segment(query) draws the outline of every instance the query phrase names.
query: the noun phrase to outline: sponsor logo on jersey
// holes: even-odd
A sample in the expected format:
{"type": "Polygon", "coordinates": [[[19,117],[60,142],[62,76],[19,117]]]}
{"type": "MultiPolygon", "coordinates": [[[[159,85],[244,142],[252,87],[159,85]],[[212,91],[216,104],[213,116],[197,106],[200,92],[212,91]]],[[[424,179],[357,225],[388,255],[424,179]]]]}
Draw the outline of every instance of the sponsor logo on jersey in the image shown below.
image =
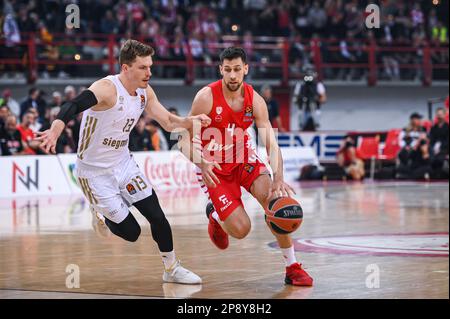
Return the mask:
{"type": "Polygon", "coordinates": [[[246,106],[245,111],[244,117],[243,121],[246,122],[253,121],[253,107],[251,106],[246,106]]]}
{"type": "Polygon", "coordinates": [[[102,144],[113,148],[117,150],[118,149],[122,147],[124,147],[128,145],[128,139],[124,140],[117,140],[113,139],[110,137],[109,139],[107,138],[104,139],[102,144]]]}
{"type": "Polygon", "coordinates": [[[221,115],[217,115],[215,118],[216,123],[217,122],[221,122],[223,119],[221,115]]]}
{"type": "Polygon", "coordinates": [[[134,186],[135,185],[133,185],[130,183],[131,184],[127,184],[126,188],[129,194],[132,195],[136,194],[137,191],[136,190],[134,186]]]}
{"type": "Polygon", "coordinates": [[[209,151],[226,151],[231,149],[235,145],[231,144],[225,145],[217,143],[213,138],[208,145],[207,143],[206,150],[209,151]]]}
{"type": "Polygon", "coordinates": [[[140,95],[141,101],[141,109],[144,109],[145,107],[145,99],[144,95],[140,95]]]}
{"type": "Polygon", "coordinates": [[[248,172],[248,173],[252,173],[254,169],[254,166],[251,165],[247,163],[245,164],[244,165],[244,170],[248,172]]]}

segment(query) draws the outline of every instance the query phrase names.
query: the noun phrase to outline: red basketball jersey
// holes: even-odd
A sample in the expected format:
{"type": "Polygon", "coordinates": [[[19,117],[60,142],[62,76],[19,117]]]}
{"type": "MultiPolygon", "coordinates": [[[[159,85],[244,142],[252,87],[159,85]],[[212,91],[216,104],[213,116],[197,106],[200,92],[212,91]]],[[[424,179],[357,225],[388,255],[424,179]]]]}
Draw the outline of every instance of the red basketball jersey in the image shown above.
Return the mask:
{"type": "Polygon", "coordinates": [[[220,164],[222,171],[216,171],[220,174],[229,174],[238,164],[253,162],[256,160],[255,156],[256,152],[252,149],[246,129],[252,125],[254,119],[253,112],[253,89],[251,85],[244,83],[244,100],[242,110],[237,112],[233,111],[226,101],[222,89],[222,79],[208,85],[212,89],[213,103],[211,111],[209,115],[212,121],[210,126],[206,128],[202,128],[202,135],[201,137],[204,157],[208,160],[214,160],[220,164]]]}

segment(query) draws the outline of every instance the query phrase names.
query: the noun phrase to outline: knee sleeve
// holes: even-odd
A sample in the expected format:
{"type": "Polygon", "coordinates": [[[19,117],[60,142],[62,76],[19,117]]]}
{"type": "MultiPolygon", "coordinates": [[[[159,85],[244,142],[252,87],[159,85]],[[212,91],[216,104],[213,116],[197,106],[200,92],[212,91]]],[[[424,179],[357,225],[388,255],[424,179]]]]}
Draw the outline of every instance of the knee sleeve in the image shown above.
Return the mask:
{"type": "Polygon", "coordinates": [[[155,192],[153,192],[152,195],[138,202],[134,203],[134,205],[140,212],[149,222],[151,226],[152,236],[155,241],[158,245],[161,252],[168,252],[173,250],[173,244],[172,233],[170,225],[167,220],[160,206],[157,196],[155,192]]]}
{"type": "Polygon", "coordinates": [[[108,227],[112,233],[122,238],[127,241],[134,242],[138,239],[141,233],[141,229],[138,223],[134,217],[130,212],[124,220],[120,223],[115,223],[106,218],[105,217],[105,222],[108,227]]]}
{"type": "Polygon", "coordinates": [[[133,204],[139,211],[151,224],[156,223],[160,223],[167,219],[166,218],[160,206],[159,201],[154,191],[151,196],[147,197],[144,199],[133,204]]]}

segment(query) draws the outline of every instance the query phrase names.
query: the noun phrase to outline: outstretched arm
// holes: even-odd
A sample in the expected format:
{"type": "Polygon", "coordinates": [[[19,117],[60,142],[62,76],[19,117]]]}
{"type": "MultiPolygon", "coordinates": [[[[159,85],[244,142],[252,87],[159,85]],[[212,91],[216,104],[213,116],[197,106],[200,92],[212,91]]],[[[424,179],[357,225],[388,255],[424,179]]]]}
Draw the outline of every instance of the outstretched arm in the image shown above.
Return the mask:
{"type": "Polygon", "coordinates": [[[199,114],[195,116],[181,117],[173,114],[168,111],[159,101],[153,89],[149,85],[147,88],[147,97],[148,99],[146,108],[146,112],[162,126],[166,131],[171,132],[176,129],[182,128],[187,129],[192,128],[194,121],[198,121],[202,124],[200,125],[205,127],[210,125],[211,121],[207,115],[203,114],[199,114]]]}
{"type": "Polygon", "coordinates": [[[66,124],[78,114],[90,108],[92,108],[97,111],[107,110],[116,104],[115,86],[110,81],[102,79],[92,84],[88,89],[84,91],[74,99],[63,104],[60,111],[57,116],[57,118],[53,121],[50,129],[43,132],[38,132],[36,140],[41,142],[40,147],[47,153],[56,153],[55,149],[57,141],[64,129],[66,124]]]}

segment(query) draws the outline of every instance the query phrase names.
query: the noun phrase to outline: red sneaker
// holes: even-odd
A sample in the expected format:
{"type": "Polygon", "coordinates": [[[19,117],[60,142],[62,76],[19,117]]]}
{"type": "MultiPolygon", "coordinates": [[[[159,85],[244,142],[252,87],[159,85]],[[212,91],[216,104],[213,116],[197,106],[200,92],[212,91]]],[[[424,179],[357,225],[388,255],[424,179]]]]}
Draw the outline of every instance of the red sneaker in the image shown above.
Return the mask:
{"type": "Polygon", "coordinates": [[[209,221],[208,228],[208,232],[211,240],[218,248],[223,250],[227,248],[229,246],[229,242],[228,235],[222,228],[218,222],[212,217],[212,212],[214,212],[214,208],[212,204],[213,203],[209,203],[207,207],[207,214],[209,221]],[[212,205],[212,210],[211,208],[212,205]]]}
{"type": "Polygon", "coordinates": [[[312,286],[313,284],[313,280],[308,274],[305,270],[302,269],[302,265],[298,263],[295,263],[290,266],[286,268],[286,272],[285,283],[290,285],[299,286],[312,286]]]}

